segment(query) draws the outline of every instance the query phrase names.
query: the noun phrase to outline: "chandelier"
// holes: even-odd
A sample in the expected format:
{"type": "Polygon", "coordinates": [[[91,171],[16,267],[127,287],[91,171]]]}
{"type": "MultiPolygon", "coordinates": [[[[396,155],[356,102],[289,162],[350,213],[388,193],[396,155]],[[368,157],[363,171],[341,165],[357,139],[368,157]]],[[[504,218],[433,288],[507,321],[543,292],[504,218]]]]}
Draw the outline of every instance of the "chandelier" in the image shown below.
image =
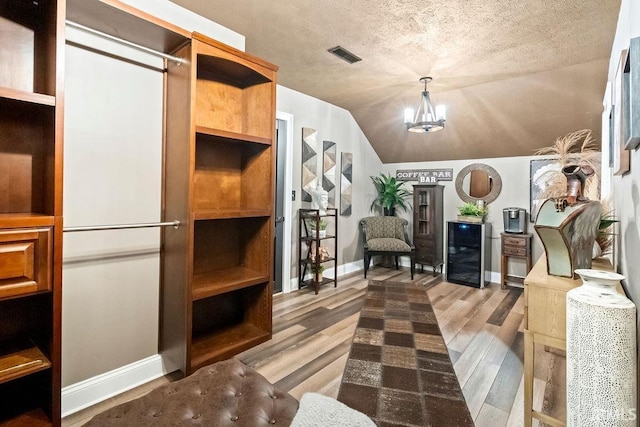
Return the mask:
{"type": "Polygon", "coordinates": [[[432,77],[422,77],[419,81],[424,83],[424,90],[421,95],[421,100],[418,108],[415,114],[412,108],[405,109],[404,120],[409,132],[424,133],[436,132],[444,129],[446,117],[446,110],[443,105],[439,105],[434,109],[431,103],[429,93],[426,85],[432,81],[432,77]]]}

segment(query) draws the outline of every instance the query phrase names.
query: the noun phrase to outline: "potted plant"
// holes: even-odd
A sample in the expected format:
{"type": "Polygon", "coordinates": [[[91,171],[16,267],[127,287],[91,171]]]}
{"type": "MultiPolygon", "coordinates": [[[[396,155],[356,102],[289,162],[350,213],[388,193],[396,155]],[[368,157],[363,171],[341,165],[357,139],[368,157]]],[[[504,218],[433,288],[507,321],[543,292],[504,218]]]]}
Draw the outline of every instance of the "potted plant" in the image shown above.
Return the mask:
{"type": "MultiPolygon", "coordinates": [[[[319,237],[322,238],[326,237],[326,231],[328,224],[326,220],[322,219],[321,218],[318,224],[319,228],[319,237]]],[[[311,231],[315,234],[316,228],[316,222],[315,220],[311,220],[310,222],[309,220],[309,227],[311,231]]]]}
{"type": "Polygon", "coordinates": [[[613,214],[612,210],[605,210],[608,205],[608,201],[602,201],[603,207],[603,211],[601,215],[593,253],[594,258],[610,253],[613,247],[614,234],[613,225],[619,221],[613,214]]]}
{"type": "Polygon", "coordinates": [[[406,199],[411,196],[411,192],[404,188],[404,182],[396,180],[396,178],[380,172],[380,175],[375,177],[371,176],[372,182],[373,182],[377,192],[377,196],[371,204],[370,210],[373,210],[377,206],[382,206],[385,216],[394,216],[396,207],[406,211],[408,207],[408,203],[406,199]]]}
{"type": "Polygon", "coordinates": [[[317,283],[321,283],[323,280],[323,272],[325,268],[322,264],[318,263],[312,263],[311,266],[311,272],[312,272],[314,276],[312,279],[315,283],[316,279],[315,276],[317,272],[317,283]]]}
{"type": "Polygon", "coordinates": [[[480,206],[470,202],[468,202],[458,208],[459,212],[458,219],[460,221],[469,222],[480,223],[484,222],[484,218],[488,212],[487,206],[480,206]]]}

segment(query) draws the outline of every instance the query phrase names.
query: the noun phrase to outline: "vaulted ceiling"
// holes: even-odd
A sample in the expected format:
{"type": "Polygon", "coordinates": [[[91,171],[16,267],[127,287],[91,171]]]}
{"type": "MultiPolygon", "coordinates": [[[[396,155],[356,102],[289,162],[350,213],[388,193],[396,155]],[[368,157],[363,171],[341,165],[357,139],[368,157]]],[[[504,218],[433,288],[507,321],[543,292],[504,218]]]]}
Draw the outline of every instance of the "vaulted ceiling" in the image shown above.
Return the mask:
{"type": "Polygon", "coordinates": [[[589,128],[598,136],[601,128],[601,114],[610,54],[621,0],[347,0],[171,0],[176,3],[246,36],[246,51],[280,66],[278,81],[281,85],[321,99],[349,110],[384,163],[531,155],[538,148],[551,145],[556,138],[574,130],[589,128]],[[434,78],[429,88],[433,104],[446,104],[447,120],[444,131],[431,134],[408,133],[402,119],[405,107],[417,108],[423,86],[418,80],[422,75],[434,78]],[[363,59],[351,65],[329,53],[326,49],[340,45],[363,59]]]}

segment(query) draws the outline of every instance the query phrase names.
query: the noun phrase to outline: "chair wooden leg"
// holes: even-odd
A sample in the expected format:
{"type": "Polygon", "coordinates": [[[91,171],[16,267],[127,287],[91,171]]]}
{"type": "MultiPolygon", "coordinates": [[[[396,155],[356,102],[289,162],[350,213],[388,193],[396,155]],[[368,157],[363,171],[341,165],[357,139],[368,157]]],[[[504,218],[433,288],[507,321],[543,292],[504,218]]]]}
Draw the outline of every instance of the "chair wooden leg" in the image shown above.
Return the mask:
{"type": "Polygon", "coordinates": [[[367,272],[370,264],[370,259],[371,259],[370,255],[365,254],[364,257],[364,278],[368,277],[367,276],[367,272]]]}
{"type": "Polygon", "coordinates": [[[411,267],[411,278],[413,281],[415,270],[415,260],[414,256],[412,256],[410,257],[411,267]]]}
{"type": "Polygon", "coordinates": [[[395,266],[396,270],[399,270],[398,256],[396,254],[395,259],[395,266]]]}

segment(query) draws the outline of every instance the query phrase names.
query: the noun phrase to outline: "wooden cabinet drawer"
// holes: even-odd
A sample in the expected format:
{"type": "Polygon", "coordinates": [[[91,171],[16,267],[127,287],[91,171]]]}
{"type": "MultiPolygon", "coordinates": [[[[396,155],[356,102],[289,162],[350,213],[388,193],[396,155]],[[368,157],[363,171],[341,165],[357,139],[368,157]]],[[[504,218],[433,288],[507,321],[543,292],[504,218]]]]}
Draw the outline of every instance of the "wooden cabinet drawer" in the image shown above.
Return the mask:
{"type": "Polygon", "coordinates": [[[0,230],[0,298],[12,297],[37,292],[51,290],[51,255],[52,251],[51,230],[46,228],[44,229],[26,229],[0,230]]]}
{"type": "Polygon", "coordinates": [[[527,252],[526,248],[522,247],[518,247],[508,246],[505,245],[503,248],[503,253],[504,255],[517,256],[526,256],[527,252]]]}
{"type": "Polygon", "coordinates": [[[512,237],[504,236],[503,241],[503,245],[517,246],[524,247],[526,246],[527,239],[524,237],[512,237]]]}
{"type": "Polygon", "coordinates": [[[416,252],[417,251],[428,253],[426,252],[430,253],[434,251],[435,246],[433,242],[416,241],[414,244],[416,248],[416,252]]]}

